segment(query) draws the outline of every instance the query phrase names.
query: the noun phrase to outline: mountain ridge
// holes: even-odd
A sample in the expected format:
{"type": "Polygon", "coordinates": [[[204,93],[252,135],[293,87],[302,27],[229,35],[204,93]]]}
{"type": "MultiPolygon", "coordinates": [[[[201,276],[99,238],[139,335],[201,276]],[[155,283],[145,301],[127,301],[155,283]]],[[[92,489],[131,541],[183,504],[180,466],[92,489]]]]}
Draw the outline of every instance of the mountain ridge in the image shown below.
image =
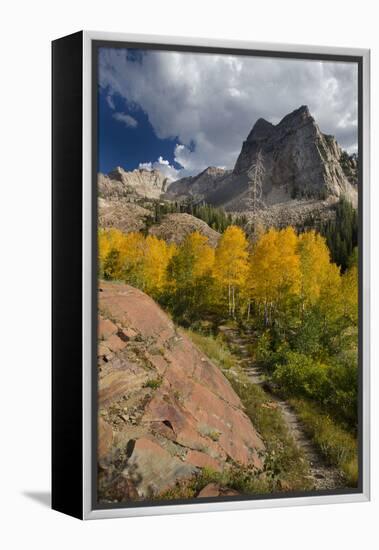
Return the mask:
{"type": "Polygon", "coordinates": [[[262,196],[261,207],[266,208],[294,200],[317,200],[334,202],[344,195],[355,207],[357,203],[357,161],[343,151],[333,136],[322,133],[306,105],[302,105],[282,118],[277,125],[259,117],[242,144],[240,153],[232,170],[209,166],[197,175],[181,178],[173,182],[157,170],[137,169],[130,172],[118,167],[107,175],[99,174],[99,196],[105,198],[127,197],[131,199],[145,198],[151,200],[204,202],[231,211],[249,211],[249,190],[251,186],[249,172],[260,154],[262,158],[262,196]]]}

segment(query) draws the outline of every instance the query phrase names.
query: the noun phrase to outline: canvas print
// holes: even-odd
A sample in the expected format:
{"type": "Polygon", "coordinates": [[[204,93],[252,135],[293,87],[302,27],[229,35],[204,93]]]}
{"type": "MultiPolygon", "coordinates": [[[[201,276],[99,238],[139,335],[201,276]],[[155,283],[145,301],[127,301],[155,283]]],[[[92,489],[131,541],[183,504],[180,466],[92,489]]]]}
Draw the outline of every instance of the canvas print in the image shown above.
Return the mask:
{"type": "Polygon", "coordinates": [[[358,490],[359,472],[358,249],[359,129],[358,64],[351,61],[221,52],[179,51],[172,48],[141,48],[107,44],[98,48],[96,63],[98,313],[97,368],[97,503],[104,505],[133,505],[137,503],[171,503],[333,493],[358,490]]]}

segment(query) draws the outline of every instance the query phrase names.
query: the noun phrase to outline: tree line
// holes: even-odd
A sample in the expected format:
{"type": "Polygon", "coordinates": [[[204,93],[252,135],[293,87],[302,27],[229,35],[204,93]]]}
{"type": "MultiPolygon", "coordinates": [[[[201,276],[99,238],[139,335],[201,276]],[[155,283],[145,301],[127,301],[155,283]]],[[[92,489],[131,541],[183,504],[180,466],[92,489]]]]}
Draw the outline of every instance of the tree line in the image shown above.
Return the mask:
{"type": "Polygon", "coordinates": [[[248,320],[253,315],[267,327],[274,325],[283,331],[289,328],[292,318],[297,322],[304,321],[307,311],[316,305],[327,323],[329,319],[344,315],[355,321],[357,313],[356,281],[357,277],[356,259],[345,273],[332,261],[326,239],[313,230],[297,235],[292,226],[279,230],[272,228],[258,236],[253,244],[239,226],[231,225],[222,234],[215,249],[210,246],[206,237],[197,232],[189,234],[180,245],[170,244],[154,236],[135,233],[124,234],[117,229],[99,230],[99,261],[100,277],[122,280],[139,288],[150,294],[157,300],[167,302],[178,318],[187,317],[188,321],[214,313],[235,319],[244,317],[248,320]]]}
{"type": "Polygon", "coordinates": [[[241,227],[245,227],[248,221],[246,214],[234,215],[225,212],[223,208],[212,206],[203,201],[198,203],[186,199],[186,201],[162,202],[156,201],[150,206],[152,213],[146,220],[146,229],[145,234],[152,225],[160,223],[166,214],[175,213],[186,213],[202,220],[215,230],[222,233],[231,225],[236,225],[241,227]]]}

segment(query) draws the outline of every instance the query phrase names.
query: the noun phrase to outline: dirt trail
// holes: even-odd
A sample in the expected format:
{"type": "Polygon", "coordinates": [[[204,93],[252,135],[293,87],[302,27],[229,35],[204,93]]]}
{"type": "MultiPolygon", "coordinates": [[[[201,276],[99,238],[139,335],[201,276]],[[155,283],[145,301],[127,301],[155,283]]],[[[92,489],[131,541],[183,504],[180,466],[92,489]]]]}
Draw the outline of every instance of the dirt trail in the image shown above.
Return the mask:
{"type": "Polygon", "coordinates": [[[310,465],[310,472],[316,490],[332,489],[344,486],[343,478],[340,472],[334,467],[327,465],[325,461],[311,440],[306,434],[300,420],[294,411],[287,402],[275,395],[267,382],[263,372],[253,363],[249,357],[248,345],[252,342],[249,334],[243,335],[236,329],[225,327],[220,327],[220,331],[224,336],[231,347],[233,352],[239,359],[239,364],[248,377],[251,382],[262,387],[264,390],[277,405],[281,412],[284,420],[293,438],[298,446],[303,452],[310,465]]]}

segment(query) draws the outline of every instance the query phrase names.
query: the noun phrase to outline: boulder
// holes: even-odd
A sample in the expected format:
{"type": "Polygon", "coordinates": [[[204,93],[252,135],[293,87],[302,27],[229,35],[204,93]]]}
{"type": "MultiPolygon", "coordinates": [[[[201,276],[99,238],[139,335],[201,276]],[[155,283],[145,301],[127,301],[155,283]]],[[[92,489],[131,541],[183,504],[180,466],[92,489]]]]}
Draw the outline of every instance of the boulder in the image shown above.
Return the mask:
{"type": "Polygon", "coordinates": [[[99,411],[102,419],[98,426],[101,433],[99,459],[108,472],[99,484],[100,500],[107,501],[107,495],[119,493],[109,488],[117,476],[129,480],[137,493],[139,499],[157,497],[180,482],[188,480],[205,467],[221,472],[233,462],[262,469],[261,455],[265,448],[261,438],[245,412],[240,399],[222,373],[192,342],[184,333],[177,329],[164,311],[146,294],[128,285],[100,281],[99,308],[102,321],[111,318],[114,326],[101,324],[114,332],[101,345],[112,350],[113,356],[106,362],[99,356],[99,411]],[[133,331],[135,337],[125,342],[118,336],[123,331],[133,331]]]}

